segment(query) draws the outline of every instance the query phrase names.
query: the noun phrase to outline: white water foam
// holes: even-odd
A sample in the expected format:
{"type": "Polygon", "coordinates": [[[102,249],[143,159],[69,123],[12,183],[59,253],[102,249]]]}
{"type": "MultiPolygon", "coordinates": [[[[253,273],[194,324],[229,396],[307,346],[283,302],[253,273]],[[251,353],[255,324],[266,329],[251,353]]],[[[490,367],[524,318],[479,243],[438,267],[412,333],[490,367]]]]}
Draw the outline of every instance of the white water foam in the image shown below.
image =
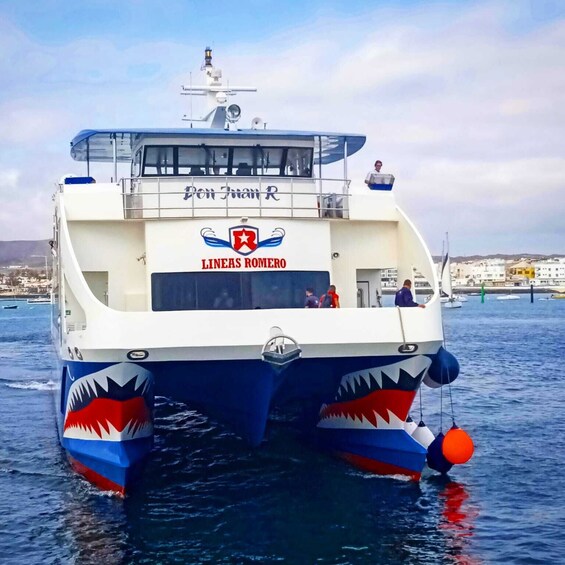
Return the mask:
{"type": "Polygon", "coordinates": [[[55,390],[56,386],[55,382],[51,380],[47,381],[33,381],[13,382],[5,385],[9,388],[29,390],[48,391],[55,390]]]}

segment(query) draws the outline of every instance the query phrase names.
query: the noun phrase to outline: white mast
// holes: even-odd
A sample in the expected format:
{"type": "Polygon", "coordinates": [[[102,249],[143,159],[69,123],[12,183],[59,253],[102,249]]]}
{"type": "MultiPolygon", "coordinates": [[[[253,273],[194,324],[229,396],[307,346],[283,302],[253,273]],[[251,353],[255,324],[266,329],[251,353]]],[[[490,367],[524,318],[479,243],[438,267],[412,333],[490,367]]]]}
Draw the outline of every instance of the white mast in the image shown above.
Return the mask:
{"type": "MultiPolygon", "coordinates": [[[[212,63],[212,51],[210,47],[206,47],[205,52],[205,59],[201,69],[205,73],[206,86],[193,86],[192,83],[188,86],[182,85],[182,95],[187,95],[206,96],[207,101],[208,113],[203,117],[199,119],[194,119],[185,115],[182,120],[188,121],[205,122],[212,128],[225,128],[226,118],[230,119],[230,113],[226,114],[226,107],[230,96],[234,96],[239,92],[257,92],[256,87],[223,85],[221,69],[214,67],[212,63]]],[[[235,107],[234,112],[240,112],[240,107],[232,104],[229,108],[235,107]]],[[[240,118],[238,113],[236,118],[240,118]]]]}
{"type": "Polygon", "coordinates": [[[453,298],[453,293],[452,289],[451,278],[450,266],[449,249],[448,234],[446,232],[445,247],[445,254],[442,258],[441,283],[441,288],[442,292],[446,294],[449,298],[453,298]]]}

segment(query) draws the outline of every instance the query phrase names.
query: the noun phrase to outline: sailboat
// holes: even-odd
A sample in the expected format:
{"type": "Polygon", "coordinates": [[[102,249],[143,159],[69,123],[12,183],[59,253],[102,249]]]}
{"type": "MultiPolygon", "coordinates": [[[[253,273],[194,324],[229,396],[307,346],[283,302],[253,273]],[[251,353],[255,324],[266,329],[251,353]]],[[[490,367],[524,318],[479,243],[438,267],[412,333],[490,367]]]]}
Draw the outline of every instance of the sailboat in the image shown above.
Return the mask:
{"type": "Polygon", "coordinates": [[[442,261],[440,277],[441,287],[441,301],[444,305],[445,308],[462,308],[462,303],[454,294],[452,288],[450,265],[448,235],[446,232],[446,239],[444,243],[444,247],[442,250],[442,261]]]}

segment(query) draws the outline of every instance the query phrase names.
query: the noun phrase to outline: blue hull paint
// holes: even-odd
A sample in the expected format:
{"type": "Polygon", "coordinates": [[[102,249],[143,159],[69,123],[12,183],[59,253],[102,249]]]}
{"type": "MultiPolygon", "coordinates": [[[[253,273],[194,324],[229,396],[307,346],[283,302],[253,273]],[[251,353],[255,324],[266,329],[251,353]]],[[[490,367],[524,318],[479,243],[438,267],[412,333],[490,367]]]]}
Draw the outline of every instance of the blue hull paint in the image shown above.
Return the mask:
{"type": "Polygon", "coordinates": [[[372,460],[391,465],[413,472],[420,473],[425,464],[427,450],[417,442],[404,430],[385,429],[381,430],[347,429],[320,429],[319,432],[322,444],[329,450],[356,455],[372,460]]]}
{"type": "MultiPolygon", "coordinates": [[[[144,362],[136,364],[150,371],[154,377],[155,394],[185,402],[224,423],[237,434],[254,446],[262,442],[270,409],[274,406],[299,405],[308,425],[315,426],[321,404],[333,401],[342,376],[353,371],[404,361],[408,356],[372,357],[299,359],[282,372],[276,371],[268,364],[260,360],[224,361],[175,361],[154,363],[144,362]]],[[[323,443],[329,450],[346,452],[418,472],[424,467],[426,450],[401,430],[321,429],[320,434],[323,443]]],[[[153,445],[153,437],[118,442],[62,438],[61,444],[73,458],[96,473],[125,488],[133,480],[153,445]]],[[[114,363],[101,363],[65,361],[66,375],[60,399],[65,407],[70,386],[76,380],[114,365],[114,363]]],[[[59,408],[60,431],[64,413],[59,408]]]]}
{"type": "Polygon", "coordinates": [[[153,437],[147,437],[119,442],[96,440],[87,440],[63,438],[62,445],[73,459],[115,484],[125,488],[140,475],[144,460],[153,447],[153,437]]]}

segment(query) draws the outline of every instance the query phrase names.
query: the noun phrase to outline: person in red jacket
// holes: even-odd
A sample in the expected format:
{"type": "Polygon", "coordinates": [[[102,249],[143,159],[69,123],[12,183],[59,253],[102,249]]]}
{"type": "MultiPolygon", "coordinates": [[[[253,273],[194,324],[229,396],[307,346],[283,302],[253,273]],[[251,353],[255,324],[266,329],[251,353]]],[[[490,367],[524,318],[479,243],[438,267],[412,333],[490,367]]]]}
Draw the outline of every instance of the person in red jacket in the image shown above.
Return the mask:
{"type": "Polygon", "coordinates": [[[339,296],[336,292],[336,286],[331,284],[326,294],[320,297],[319,308],[340,308],[340,303],[339,296]]]}

